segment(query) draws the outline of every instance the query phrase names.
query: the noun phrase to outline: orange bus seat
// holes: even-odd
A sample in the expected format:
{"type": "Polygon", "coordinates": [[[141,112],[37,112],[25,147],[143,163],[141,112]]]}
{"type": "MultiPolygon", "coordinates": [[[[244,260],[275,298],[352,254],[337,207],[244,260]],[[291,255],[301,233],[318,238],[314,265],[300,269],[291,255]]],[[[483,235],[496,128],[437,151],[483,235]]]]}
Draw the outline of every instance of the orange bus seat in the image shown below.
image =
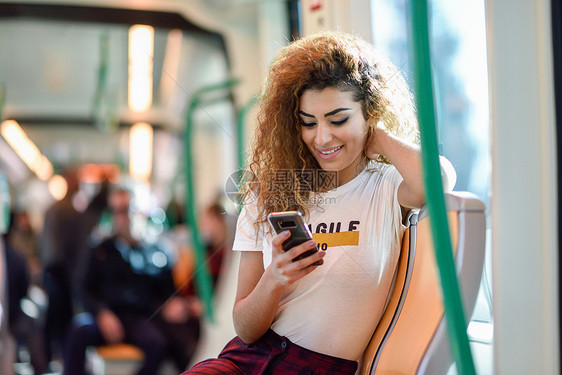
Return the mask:
{"type": "Polygon", "coordinates": [[[125,360],[140,361],[144,359],[144,356],[141,350],[137,347],[133,345],[122,343],[118,344],[101,346],[97,347],[97,354],[105,360],[125,360]]]}
{"type": "MultiPolygon", "coordinates": [[[[408,219],[410,225],[404,236],[393,288],[383,315],[364,354],[360,371],[361,375],[429,374],[433,375],[446,374],[453,362],[449,347],[441,288],[432,239],[430,223],[426,207],[422,208],[418,213],[411,213],[408,219]]],[[[470,318],[475,304],[484,263],[486,225],[485,208],[483,202],[471,194],[462,192],[446,193],[447,211],[457,274],[459,281],[466,318],[470,318]]]]}
{"type": "MultiPolygon", "coordinates": [[[[135,373],[141,365],[144,358],[142,351],[136,346],[124,343],[108,345],[93,347],[88,348],[87,358],[92,375],[130,375],[135,373]]],[[[178,372],[171,360],[167,360],[163,363],[159,373],[161,375],[177,375],[178,372]]]]}
{"type": "Polygon", "coordinates": [[[88,365],[93,375],[122,375],[133,374],[141,364],[144,356],[141,350],[135,346],[129,344],[121,343],[120,344],[106,345],[88,348],[86,355],[88,365]]]}

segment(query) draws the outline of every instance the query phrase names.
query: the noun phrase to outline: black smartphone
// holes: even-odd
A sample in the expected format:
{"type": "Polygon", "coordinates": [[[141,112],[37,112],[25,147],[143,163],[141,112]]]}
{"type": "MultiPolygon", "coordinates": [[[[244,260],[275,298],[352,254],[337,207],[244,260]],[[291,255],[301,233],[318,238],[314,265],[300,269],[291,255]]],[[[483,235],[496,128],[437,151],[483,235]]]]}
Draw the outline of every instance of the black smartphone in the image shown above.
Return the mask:
{"type": "MultiPolygon", "coordinates": [[[[302,243],[313,239],[312,234],[308,226],[304,222],[303,215],[298,211],[283,211],[281,212],[273,212],[268,215],[268,220],[276,233],[278,234],[286,230],[289,230],[291,235],[283,244],[284,251],[286,251],[302,243]]],[[[295,261],[311,255],[318,251],[317,248],[312,248],[292,260],[295,261]]],[[[323,263],[323,258],[319,262],[315,262],[314,265],[319,265],[323,263]]]]}

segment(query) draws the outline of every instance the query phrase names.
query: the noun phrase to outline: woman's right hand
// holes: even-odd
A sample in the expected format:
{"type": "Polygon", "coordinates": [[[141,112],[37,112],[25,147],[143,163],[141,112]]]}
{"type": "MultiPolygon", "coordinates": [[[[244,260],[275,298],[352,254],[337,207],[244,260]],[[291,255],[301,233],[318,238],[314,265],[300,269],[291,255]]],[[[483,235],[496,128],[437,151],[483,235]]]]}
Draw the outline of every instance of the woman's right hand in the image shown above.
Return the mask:
{"type": "Polygon", "coordinates": [[[310,241],[294,247],[284,252],[282,245],[289,236],[288,233],[283,232],[272,239],[272,262],[265,271],[261,252],[252,251],[242,252],[240,260],[236,301],[233,313],[234,324],[237,335],[246,343],[252,343],[259,339],[270,327],[276,313],[279,302],[283,296],[285,288],[301,278],[315,270],[317,266],[312,264],[322,261],[326,251],[319,251],[312,255],[293,262],[294,258],[316,246],[316,242],[310,241]]]}
{"type": "Polygon", "coordinates": [[[290,236],[290,231],[284,231],[272,238],[272,262],[269,268],[271,275],[276,282],[283,286],[289,285],[293,283],[315,270],[317,266],[322,265],[325,251],[321,250],[317,251],[311,255],[294,261],[295,258],[309,250],[316,248],[317,244],[315,240],[310,240],[285,251],[282,245],[290,236]]]}

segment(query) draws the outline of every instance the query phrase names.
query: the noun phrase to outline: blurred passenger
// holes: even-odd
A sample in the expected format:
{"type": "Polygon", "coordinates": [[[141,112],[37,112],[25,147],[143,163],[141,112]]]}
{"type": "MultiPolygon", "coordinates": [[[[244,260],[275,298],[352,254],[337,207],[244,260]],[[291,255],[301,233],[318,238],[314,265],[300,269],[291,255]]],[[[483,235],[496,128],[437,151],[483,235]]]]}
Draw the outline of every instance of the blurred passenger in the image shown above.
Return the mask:
{"type": "Polygon", "coordinates": [[[42,288],[42,269],[38,257],[37,235],[31,225],[30,217],[26,211],[11,211],[7,232],[4,236],[6,256],[8,262],[9,304],[9,330],[16,340],[17,355],[13,358],[21,362],[25,360],[19,356],[21,346],[25,346],[29,355],[29,359],[36,375],[47,371],[48,359],[45,343],[44,325],[45,317],[45,294],[42,288]]]}
{"type": "Polygon", "coordinates": [[[13,374],[13,366],[15,355],[15,341],[8,329],[8,286],[6,256],[3,242],[0,241],[0,374],[13,374]]]}
{"type": "MultiPolygon", "coordinates": [[[[11,246],[10,242],[4,238],[3,246],[6,264],[6,276],[8,300],[8,328],[9,332],[14,338],[16,342],[16,349],[18,343],[25,344],[29,354],[32,367],[37,375],[46,373],[48,369],[48,362],[44,346],[43,332],[39,314],[36,307],[27,298],[30,282],[27,263],[25,257],[11,246]]],[[[12,355],[12,363],[16,362],[18,351],[14,351],[12,355]]]]}
{"type": "Polygon", "coordinates": [[[43,269],[39,257],[38,238],[37,234],[32,225],[30,216],[28,212],[24,210],[16,210],[12,212],[10,220],[10,227],[7,235],[7,239],[13,247],[15,249],[25,257],[32,285],[42,286],[43,269]]]}
{"type": "Polygon", "coordinates": [[[200,224],[200,230],[206,244],[207,254],[207,260],[208,268],[213,280],[213,284],[215,287],[221,271],[225,256],[228,252],[227,247],[231,242],[228,241],[229,233],[227,222],[227,216],[225,211],[218,198],[204,209],[201,215],[200,224]]]}
{"type": "MultiPolygon", "coordinates": [[[[4,305],[7,304],[4,300],[4,290],[0,294],[2,298],[0,305],[0,373],[5,374],[10,374],[10,371],[13,371],[13,355],[15,346],[13,338],[9,334],[6,322],[4,322],[6,315],[4,311],[4,305]]],[[[0,290],[5,288],[5,283],[3,279],[4,273],[0,271],[0,290]]],[[[3,251],[0,251],[0,262],[4,263],[3,256],[3,251]]]]}
{"type": "Polygon", "coordinates": [[[47,292],[49,300],[46,321],[46,329],[48,356],[52,359],[61,355],[65,337],[77,304],[78,292],[77,288],[82,274],[84,257],[89,235],[96,224],[107,205],[107,182],[103,183],[99,192],[92,200],[85,210],[79,212],[74,203],[74,199],[80,188],[80,182],[77,168],[73,168],[64,173],[67,184],[67,193],[63,199],[54,203],[46,212],[44,219],[44,226],[40,241],[39,253],[44,269],[44,286],[47,292]]]}
{"type": "MultiPolygon", "coordinates": [[[[218,197],[203,209],[199,217],[199,229],[205,249],[206,262],[206,266],[213,282],[213,288],[216,288],[226,256],[228,256],[230,249],[226,247],[232,244],[230,237],[232,232],[229,228],[229,218],[224,208],[220,202],[220,197],[218,197]]],[[[192,296],[196,295],[194,283],[194,274],[196,271],[196,263],[195,256],[192,249],[187,246],[181,246],[190,243],[189,235],[180,235],[176,240],[179,250],[178,262],[181,263],[175,268],[177,287],[184,295],[192,296]]],[[[174,231],[178,232],[180,225],[185,227],[182,222],[174,227],[174,231]]]]}
{"type": "Polygon", "coordinates": [[[113,235],[94,248],[91,253],[87,267],[83,290],[86,313],[81,314],[76,317],[68,338],[64,358],[64,373],[68,375],[79,375],[85,373],[85,353],[88,346],[98,346],[125,342],[139,347],[144,354],[144,361],[136,374],[155,375],[166,356],[171,355],[179,371],[186,368],[195,349],[199,335],[199,318],[193,312],[189,301],[182,297],[176,295],[171,268],[167,254],[154,245],[148,245],[133,236],[131,232],[131,219],[129,214],[130,192],[120,189],[110,193],[109,204],[113,214],[113,235]]]}

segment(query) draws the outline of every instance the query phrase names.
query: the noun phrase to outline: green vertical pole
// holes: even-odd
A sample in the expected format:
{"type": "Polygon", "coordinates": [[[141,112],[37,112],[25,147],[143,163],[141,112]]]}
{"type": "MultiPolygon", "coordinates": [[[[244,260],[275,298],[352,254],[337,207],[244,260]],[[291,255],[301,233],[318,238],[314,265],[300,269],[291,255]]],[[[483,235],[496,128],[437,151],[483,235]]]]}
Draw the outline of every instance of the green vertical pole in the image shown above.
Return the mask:
{"type": "Polygon", "coordinates": [[[451,349],[459,374],[476,374],[466,331],[467,326],[460,296],[458,281],[456,275],[446,211],[438,152],[432,77],[430,59],[429,30],[427,0],[411,0],[411,7],[413,56],[415,84],[422,149],[422,159],[427,199],[435,248],[436,258],[440,276],[444,300],[445,313],[450,341],[451,349]]]}
{"type": "Polygon", "coordinates": [[[187,220],[191,229],[193,247],[196,261],[195,280],[196,289],[200,298],[204,304],[206,313],[210,320],[214,322],[214,315],[212,303],[213,292],[212,279],[207,266],[206,251],[200,237],[197,214],[197,203],[195,191],[195,182],[193,170],[193,139],[194,115],[201,102],[201,97],[205,94],[212,91],[230,88],[239,82],[232,79],[220,84],[207,86],[195,92],[190,101],[186,113],[186,123],[183,136],[185,157],[184,169],[186,182],[186,202],[185,207],[187,220]]]}

